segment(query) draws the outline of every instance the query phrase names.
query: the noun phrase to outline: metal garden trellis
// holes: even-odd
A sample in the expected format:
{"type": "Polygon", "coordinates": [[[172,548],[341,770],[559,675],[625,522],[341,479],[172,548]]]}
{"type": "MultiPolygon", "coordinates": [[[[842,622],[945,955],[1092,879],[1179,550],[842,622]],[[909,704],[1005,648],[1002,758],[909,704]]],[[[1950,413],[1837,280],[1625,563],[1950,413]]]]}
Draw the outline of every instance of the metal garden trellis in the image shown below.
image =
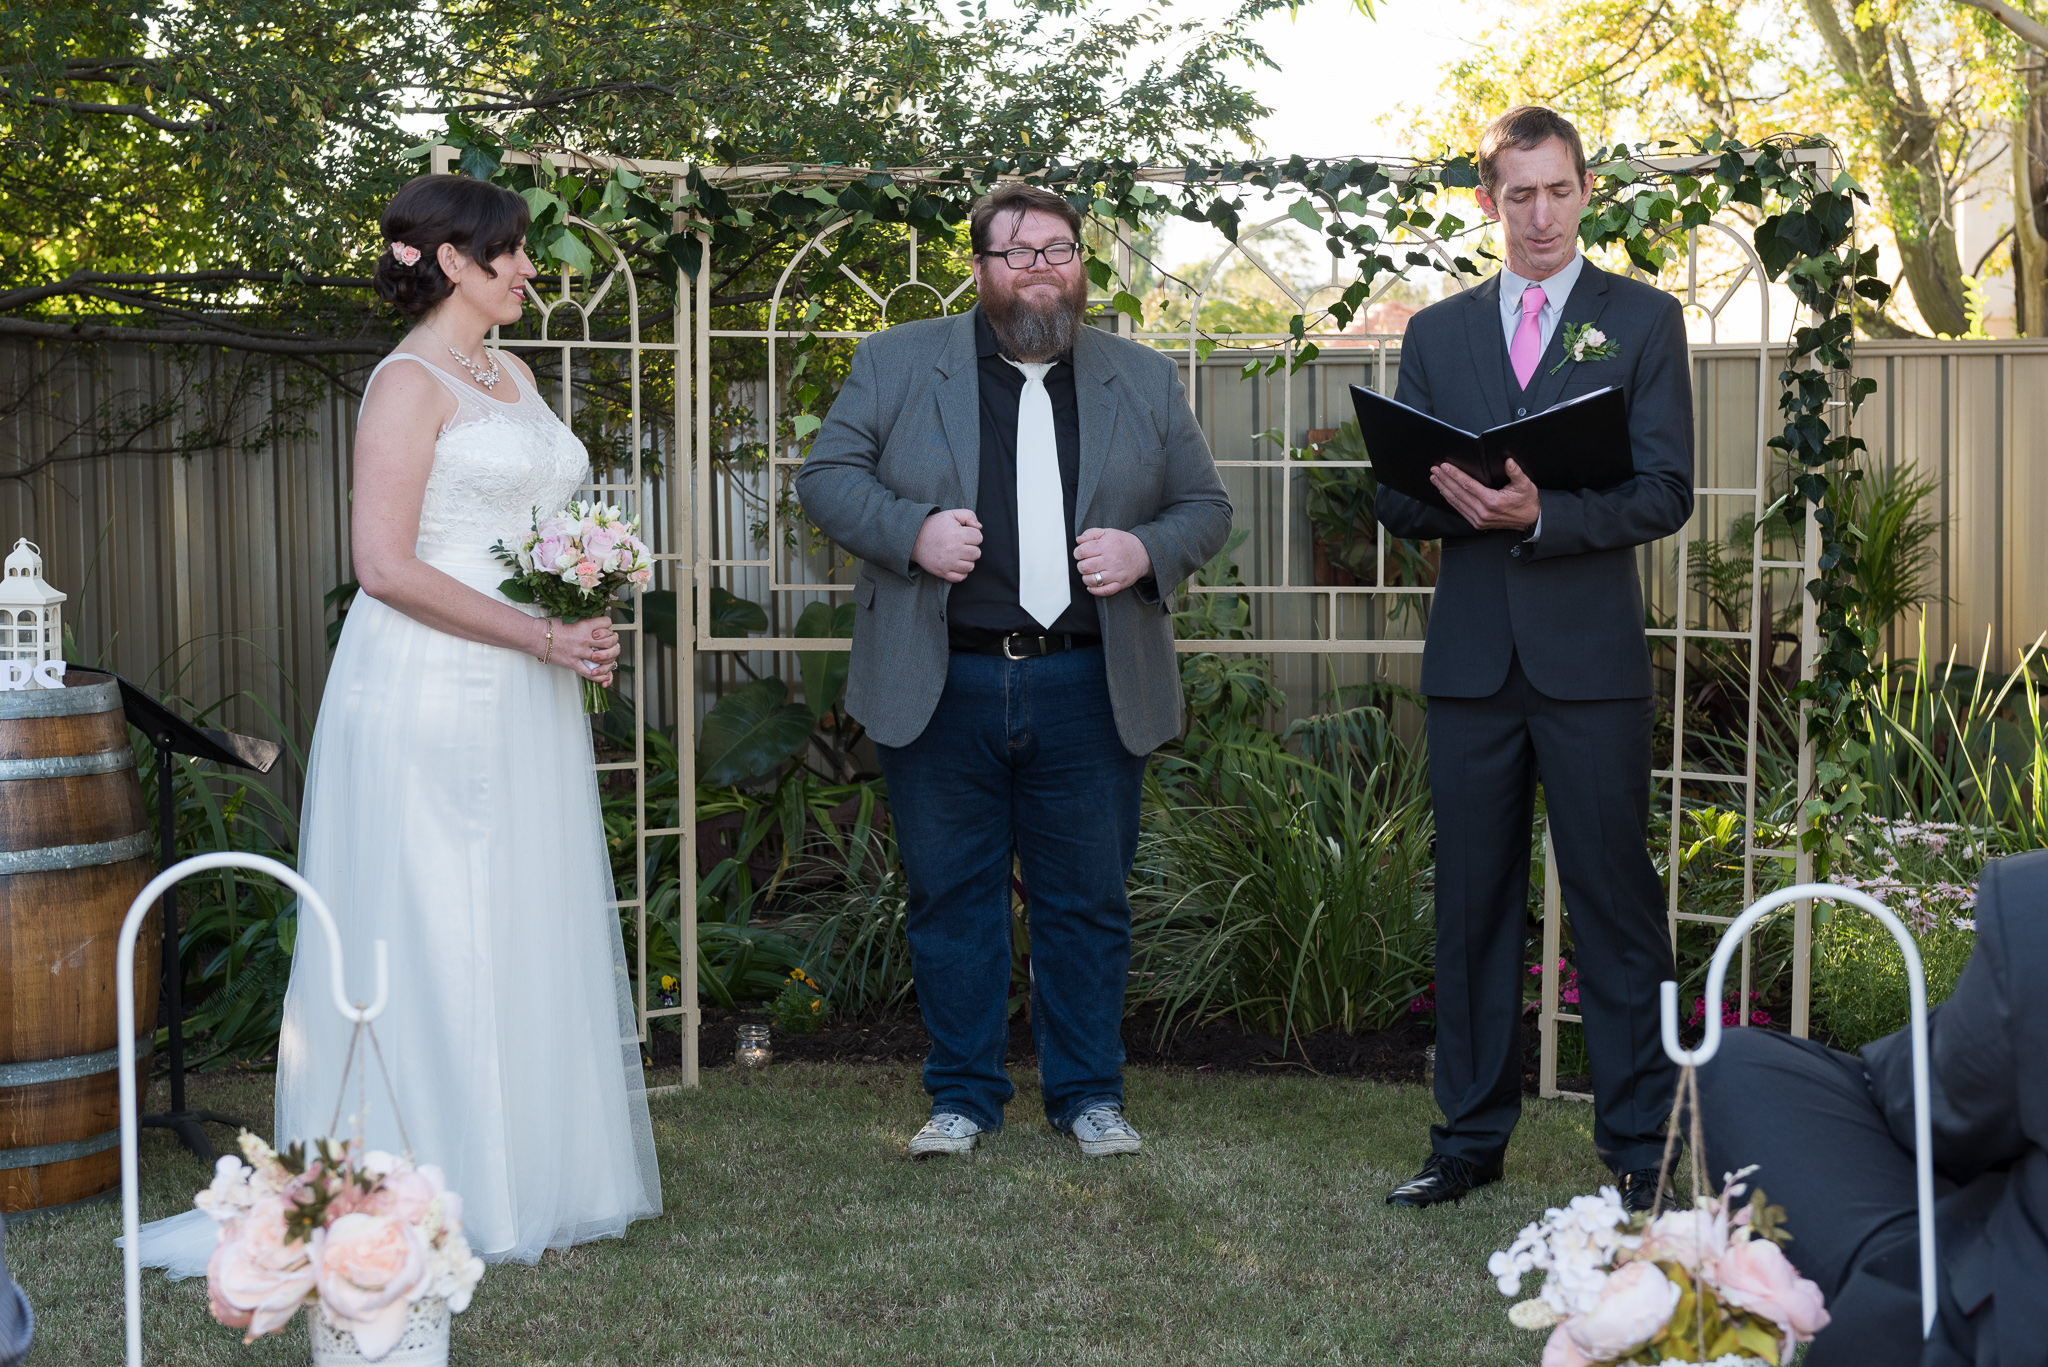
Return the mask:
{"type": "MultiPolygon", "coordinates": [[[[803,457],[782,437],[776,411],[782,349],[804,338],[857,339],[866,331],[785,324],[786,296],[799,264],[846,225],[828,223],[799,248],[776,282],[764,327],[712,327],[712,233],[678,212],[672,231],[694,233],[701,256],[694,278],[679,283],[665,341],[643,332],[638,291],[625,255],[592,223],[571,219],[598,244],[607,264],[579,287],[565,269],[558,295],[542,303],[538,335],[499,340],[506,348],[556,351],[564,380],[555,399],[565,420],[573,418],[575,362],[580,354],[615,353],[626,361],[631,454],[628,480],[595,486],[666,529],[652,538],[659,570],[694,609],[687,623],[679,608],[673,676],[680,819],[675,826],[647,826],[645,708],[639,711],[632,759],[602,762],[600,770],[634,775],[638,884],[617,906],[633,911],[639,931],[635,999],[644,1041],[649,1020],[673,1016],[682,1030],[682,1085],[697,1082],[695,743],[700,668],[723,653],[845,650],[851,642],[776,631],[740,642],[712,634],[712,590],[745,577],[770,599],[771,622],[791,622],[799,599],[824,600],[853,586],[808,575],[819,566],[785,544],[778,494],[803,457]],[[719,468],[713,398],[721,383],[713,362],[713,340],[764,345],[767,376],[758,435],[766,454],[760,535],[733,518],[733,475],[719,468]],[[667,837],[678,841],[680,990],[673,1006],[649,1006],[646,976],[648,841],[667,837]],[[673,461],[657,480],[644,465],[643,357],[666,354],[672,364],[673,461]],[[623,275],[626,335],[592,338],[589,320],[623,275]]],[[[1679,903],[1679,818],[1688,785],[1739,790],[1743,801],[1743,900],[1755,898],[1758,858],[1790,859],[1795,883],[1810,880],[1810,855],[1758,842],[1756,801],[1759,682],[1774,655],[1762,609],[1766,573],[1797,574],[1802,605],[1801,660],[1809,678],[1820,647],[1816,608],[1803,586],[1817,577],[1820,540],[1809,504],[1802,562],[1764,557],[1770,465],[1766,444],[1773,393],[1768,288],[1763,264],[1743,234],[1719,220],[1684,232],[1684,304],[1704,321],[1712,341],[1701,353],[1755,355],[1755,439],[1732,482],[1701,480],[1695,522],[1719,500],[1747,501],[1751,516],[1749,629],[1692,625],[1697,596],[1687,581],[1691,523],[1677,536],[1673,626],[1651,628],[1652,640],[1671,642],[1675,678],[1672,752],[1657,768],[1672,815],[1667,911],[1673,923],[1729,924],[1733,918],[1683,909],[1679,903]],[[1684,746],[1687,651],[1700,642],[1742,648],[1747,730],[1740,773],[1687,765],[1684,746]],[[1756,341],[1728,347],[1718,337],[1723,312],[1749,283],[1757,290],[1760,321],[1756,341]],[[1701,232],[1731,243],[1740,269],[1712,301],[1702,291],[1701,232]]],[[[1432,592],[1388,582],[1386,535],[1378,532],[1375,583],[1346,587],[1297,582],[1293,524],[1305,463],[1285,448],[1277,456],[1217,454],[1227,478],[1279,488],[1280,539],[1275,580],[1225,586],[1190,584],[1189,592],[1242,594],[1263,606],[1254,618],[1268,628],[1249,641],[1182,641],[1181,651],[1375,658],[1386,668],[1420,652],[1419,637],[1347,631],[1347,606],[1432,592]]],[[[506,152],[505,161],[611,173],[616,167],[670,186],[681,201],[691,178],[730,191],[831,183],[873,175],[869,168],[713,167],[587,154],[506,152]]],[[[1116,329],[1148,345],[1185,348],[1189,398],[1200,413],[1212,366],[1196,353],[1200,307],[1229,255],[1241,252],[1307,306],[1249,246],[1278,219],[1243,232],[1194,293],[1188,329],[1177,333],[1143,331],[1119,314],[1116,329]]],[[[1542,1090],[1556,1096],[1557,1027],[1579,1019],[1561,1008],[1557,970],[1562,910],[1554,866],[1546,857],[1542,1022],[1542,1090]]],[[[906,289],[950,312],[965,298],[966,283],[927,280],[916,227],[903,226],[909,275],[898,285],[868,281],[842,262],[837,269],[888,319],[889,308],[906,289]]],[[[1810,903],[1795,908],[1793,1030],[1807,1028],[1810,903]]],[[[1236,344],[1274,347],[1291,363],[1305,340],[1330,344],[1327,336],[1235,335],[1236,344]]],[[[1644,167],[1667,174],[1710,173],[1718,156],[1651,159],[1644,167]]],[[[1367,338],[1375,385],[1386,388],[1397,338],[1367,338]]],[[[634,679],[651,678],[643,612],[628,629],[634,679]]],[[[1290,364],[1278,395],[1282,433],[1294,434],[1299,382],[1290,364]]],[[[1139,183],[1180,186],[1190,177],[1185,168],[1155,167],[1138,172],[1139,183]]],[[[1127,233],[1112,224],[1115,270],[1128,280],[1133,249],[1127,233]]],[[[1812,790],[1814,744],[1800,729],[1800,792],[1812,790]]],[[[1807,148],[1789,159],[1832,172],[1832,152],[1807,148]]],[[[894,168],[886,174],[901,181],[945,179],[929,168],[894,168]]],[[[461,151],[444,145],[431,154],[434,170],[454,170],[461,151]]],[[[1409,243],[1445,259],[1444,245],[1410,228],[1409,243]]],[[[1746,998],[1752,954],[1745,938],[1741,983],[1746,998]]],[[[1361,464],[1332,460],[1315,468],[1333,471],[1361,464]]]]}

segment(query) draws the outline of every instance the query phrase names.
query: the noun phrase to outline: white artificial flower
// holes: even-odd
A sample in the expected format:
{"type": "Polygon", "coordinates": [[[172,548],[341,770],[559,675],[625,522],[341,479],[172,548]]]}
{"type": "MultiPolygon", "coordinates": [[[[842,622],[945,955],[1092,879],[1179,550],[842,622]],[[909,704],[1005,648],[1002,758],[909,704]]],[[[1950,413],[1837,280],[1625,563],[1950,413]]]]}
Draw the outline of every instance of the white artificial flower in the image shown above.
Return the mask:
{"type": "Polygon", "coordinates": [[[1539,1330],[1552,1327],[1560,1321],[1555,1311],[1539,1298],[1523,1300],[1511,1307],[1508,1316],[1511,1324],[1518,1328],[1526,1330],[1539,1330]]]}

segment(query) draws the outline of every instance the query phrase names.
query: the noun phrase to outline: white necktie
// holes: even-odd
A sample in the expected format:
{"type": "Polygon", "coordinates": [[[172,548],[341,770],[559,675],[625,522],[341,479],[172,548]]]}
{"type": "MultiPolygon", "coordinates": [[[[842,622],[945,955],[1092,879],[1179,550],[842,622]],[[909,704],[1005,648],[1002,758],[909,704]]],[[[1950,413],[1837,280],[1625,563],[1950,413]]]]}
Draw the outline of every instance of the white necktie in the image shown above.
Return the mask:
{"type": "Polygon", "coordinates": [[[1052,364],[1008,361],[1026,376],[1018,411],[1016,451],[1016,495],[1019,601],[1024,610],[1049,629],[1070,603],[1063,487],[1060,473],[1052,405],[1044,379],[1052,364]]]}

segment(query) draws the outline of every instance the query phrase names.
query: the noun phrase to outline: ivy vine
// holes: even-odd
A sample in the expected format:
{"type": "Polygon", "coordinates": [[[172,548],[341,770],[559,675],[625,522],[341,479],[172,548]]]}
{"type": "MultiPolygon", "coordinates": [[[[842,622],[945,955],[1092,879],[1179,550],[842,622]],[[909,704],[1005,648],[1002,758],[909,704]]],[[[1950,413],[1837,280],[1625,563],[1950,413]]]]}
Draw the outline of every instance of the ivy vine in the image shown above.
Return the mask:
{"type": "MultiPolygon", "coordinates": [[[[1395,160],[1286,158],[1189,165],[1173,176],[1128,161],[1012,162],[913,168],[794,165],[776,180],[719,183],[693,170],[673,195],[627,168],[559,174],[512,160],[471,128],[453,128],[463,170],[519,188],[535,210],[531,243],[542,258],[588,273],[593,257],[568,220],[593,222],[670,286],[705,269],[699,232],[709,238],[714,259],[767,259],[836,224],[849,242],[868,224],[903,224],[928,233],[959,230],[974,199],[1001,177],[1020,177],[1055,190],[1103,228],[1143,232],[1168,215],[1213,226],[1234,243],[1259,203],[1321,235],[1330,256],[1352,267],[1352,282],[1320,311],[1292,316],[1288,339],[1245,367],[1248,374],[1300,367],[1316,355],[1319,328],[1350,325],[1388,277],[1420,269],[1482,275],[1482,248],[1458,249],[1480,229],[1443,205],[1447,193],[1479,185],[1470,155],[1395,160]],[[1424,247],[1424,235],[1443,245],[1449,264],[1424,247]],[[671,231],[678,212],[690,228],[671,231]]],[[[1797,153],[1828,146],[1818,138],[1783,137],[1748,147],[1714,133],[1690,143],[1618,144],[1592,152],[1597,192],[1581,223],[1584,246],[1617,248],[1653,277],[1676,258],[1678,237],[1738,205],[1753,222],[1752,240],[1767,277],[1790,288],[1807,315],[1792,333],[1778,401],[1783,426],[1769,442],[1796,471],[1781,516],[1796,530],[1811,505],[1820,536],[1819,575],[1806,586],[1817,607],[1822,646],[1796,696],[1808,705],[1808,735],[1830,756],[1845,738],[1872,666],[1859,612],[1855,533],[1835,511],[1855,454],[1864,447],[1847,424],[1876,383],[1853,375],[1852,302],[1884,303],[1890,289],[1877,273],[1877,250],[1854,244],[1855,204],[1868,199],[1850,178],[1797,153]]],[[[789,432],[800,443],[816,430],[825,387],[809,374],[809,336],[796,341],[789,432]]],[[[1142,323],[1142,303],[1099,252],[1087,262],[1091,279],[1117,309],[1142,323]]],[[[842,258],[824,252],[793,294],[806,301],[795,330],[818,324],[822,293],[842,258]]],[[[1224,339],[1197,336],[1203,357],[1224,339]]],[[[1824,764],[1823,787],[1840,776],[1824,764]]]]}

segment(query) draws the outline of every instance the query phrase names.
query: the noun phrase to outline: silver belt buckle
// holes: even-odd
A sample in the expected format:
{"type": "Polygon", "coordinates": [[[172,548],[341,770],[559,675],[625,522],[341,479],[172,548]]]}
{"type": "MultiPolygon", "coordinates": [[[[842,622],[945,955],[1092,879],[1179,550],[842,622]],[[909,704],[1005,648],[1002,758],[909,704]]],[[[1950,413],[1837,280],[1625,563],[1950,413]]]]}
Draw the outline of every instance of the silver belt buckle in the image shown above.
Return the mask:
{"type": "MultiPolygon", "coordinates": [[[[1011,653],[1011,642],[1022,639],[1034,639],[1043,644],[1045,637],[1028,637],[1021,633],[1009,633],[1003,639],[1001,645],[1001,652],[1004,658],[1013,661],[1020,661],[1036,657],[1027,655],[1017,655],[1011,653]]],[[[1042,648],[1038,654],[1043,656],[1044,652],[1042,648]]]]}

